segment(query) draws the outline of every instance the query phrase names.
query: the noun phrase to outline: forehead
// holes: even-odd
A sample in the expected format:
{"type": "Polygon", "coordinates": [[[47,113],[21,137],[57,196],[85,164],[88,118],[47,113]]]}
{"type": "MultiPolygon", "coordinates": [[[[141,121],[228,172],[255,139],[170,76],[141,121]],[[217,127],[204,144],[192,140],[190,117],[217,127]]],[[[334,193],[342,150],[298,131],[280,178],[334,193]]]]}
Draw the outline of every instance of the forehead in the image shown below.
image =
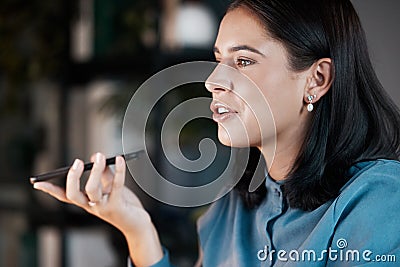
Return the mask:
{"type": "Polygon", "coordinates": [[[259,44],[263,43],[268,40],[272,40],[268,34],[265,28],[261,23],[257,17],[253,14],[246,8],[239,8],[241,7],[233,9],[226,14],[221,22],[218,35],[216,42],[216,46],[224,44],[228,41],[235,42],[234,39],[236,39],[236,42],[240,42],[245,41],[250,43],[259,44]]]}

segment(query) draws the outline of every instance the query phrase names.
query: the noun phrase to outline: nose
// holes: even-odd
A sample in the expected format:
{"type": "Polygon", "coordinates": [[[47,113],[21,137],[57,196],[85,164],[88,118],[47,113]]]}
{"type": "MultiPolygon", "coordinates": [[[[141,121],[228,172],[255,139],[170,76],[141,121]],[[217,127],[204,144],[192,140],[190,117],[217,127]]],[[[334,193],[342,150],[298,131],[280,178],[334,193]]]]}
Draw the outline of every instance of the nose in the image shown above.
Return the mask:
{"type": "Polygon", "coordinates": [[[210,75],[205,82],[205,86],[208,91],[212,93],[216,93],[229,91],[233,90],[233,84],[230,78],[232,76],[228,73],[232,70],[229,70],[230,67],[221,63],[219,63],[210,75]]]}

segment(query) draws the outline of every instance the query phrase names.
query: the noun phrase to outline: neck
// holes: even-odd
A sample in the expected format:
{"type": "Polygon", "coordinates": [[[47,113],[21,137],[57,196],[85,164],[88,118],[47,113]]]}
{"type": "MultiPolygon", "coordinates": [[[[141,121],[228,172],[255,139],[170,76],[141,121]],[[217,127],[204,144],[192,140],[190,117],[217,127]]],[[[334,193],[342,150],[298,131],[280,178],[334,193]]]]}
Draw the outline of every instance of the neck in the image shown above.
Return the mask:
{"type": "Polygon", "coordinates": [[[303,130],[295,129],[291,134],[283,135],[278,135],[276,139],[276,144],[267,143],[259,147],[259,148],[265,159],[268,167],[268,171],[270,176],[275,180],[282,180],[286,179],[293,167],[299,153],[305,137],[304,127],[303,130]]]}
{"type": "Polygon", "coordinates": [[[295,160],[299,150],[295,147],[291,147],[284,150],[276,151],[274,156],[272,157],[269,155],[273,154],[273,150],[262,147],[261,152],[266,160],[268,168],[268,172],[271,177],[275,180],[282,180],[286,179],[289,173],[293,166],[295,160]]]}

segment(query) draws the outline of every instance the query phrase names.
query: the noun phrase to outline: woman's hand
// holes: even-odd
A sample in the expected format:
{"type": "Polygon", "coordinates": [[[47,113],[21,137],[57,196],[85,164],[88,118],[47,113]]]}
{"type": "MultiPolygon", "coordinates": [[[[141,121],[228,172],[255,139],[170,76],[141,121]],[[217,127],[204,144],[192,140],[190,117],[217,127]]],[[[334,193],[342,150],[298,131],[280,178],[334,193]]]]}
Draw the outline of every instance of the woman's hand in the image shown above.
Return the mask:
{"type": "Polygon", "coordinates": [[[80,178],[83,172],[83,162],[76,158],[67,176],[65,190],[48,182],[38,182],[34,184],[34,188],[43,191],[64,202],[78,206],[118,228],[125,236],[128,243],[131,258],[136,266],[146,266],[154,264],[162,258],[163,254],[157,233],[152,223],[149,215],[144,209],[140,201],[134,193],[124,185],[126,169],[125,162],[122,157],[116,157],[115,174],[105,165],[105,156],[97,152],[92,158],[94,164],[91,172],[85,187],[85,192],[80,191],[80,178]]]}

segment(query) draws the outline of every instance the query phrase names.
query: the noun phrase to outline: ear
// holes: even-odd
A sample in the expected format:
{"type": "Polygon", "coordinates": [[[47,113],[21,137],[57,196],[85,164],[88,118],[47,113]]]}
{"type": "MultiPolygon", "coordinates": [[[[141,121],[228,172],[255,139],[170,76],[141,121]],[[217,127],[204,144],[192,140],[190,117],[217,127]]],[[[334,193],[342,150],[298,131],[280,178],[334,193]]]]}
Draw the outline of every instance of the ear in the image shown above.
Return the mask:
{"type": "Polygon", "coordinates": [[[308,97],[313,96],[312,103],[316,103],[323,96],[328,92],[332,84],[333,80],[333,71],[332,60],[329,58],[322,58],[317,61],[310,67],[309,71],[310,71],[305,91],[304,102],[309,103],[308,97]]]}

